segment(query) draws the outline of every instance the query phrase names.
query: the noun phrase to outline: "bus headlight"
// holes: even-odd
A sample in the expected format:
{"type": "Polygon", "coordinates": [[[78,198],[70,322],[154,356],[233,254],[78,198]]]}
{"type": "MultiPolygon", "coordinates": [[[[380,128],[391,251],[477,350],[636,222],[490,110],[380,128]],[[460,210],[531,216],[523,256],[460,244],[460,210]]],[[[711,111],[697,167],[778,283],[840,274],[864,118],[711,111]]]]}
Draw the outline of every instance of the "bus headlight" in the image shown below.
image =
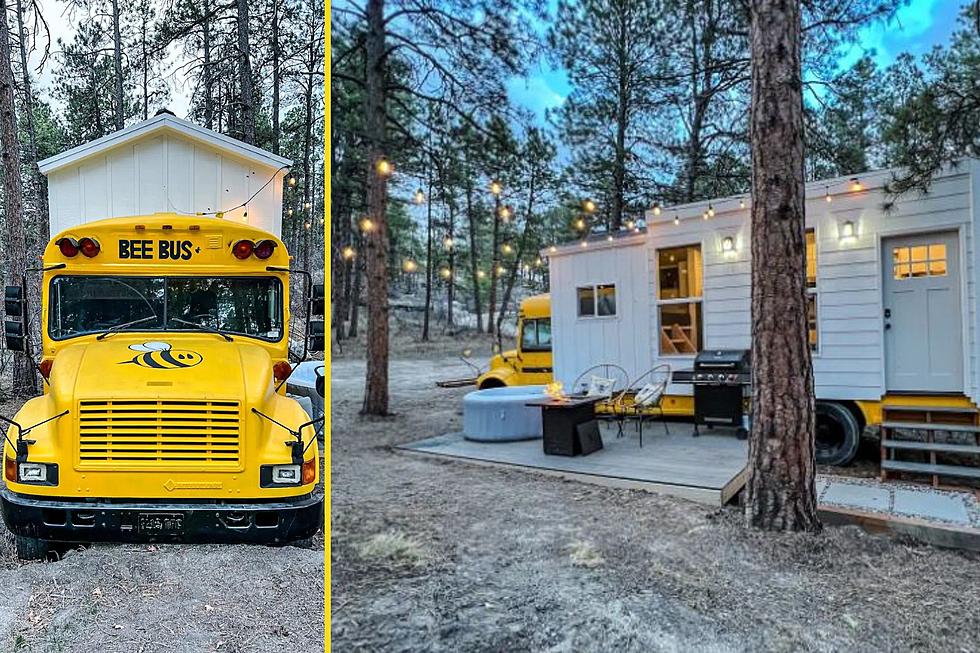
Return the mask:
{"type": "Polygon", "coordinates": [[[300,465],[290,464],[283,465],[263,465],[260,472],[260,483],[262,487],[289,486],[297,486],[301,484],[301,480],[302,471],[300,465]]]}
{"type": "Polygon", "coordinates": [[[17,481],[21,483],[36,485],[57,485],[58,479],[57,465],[32,462],[24,462],[20,463],[16,463],[17,471],[17,481]]]}

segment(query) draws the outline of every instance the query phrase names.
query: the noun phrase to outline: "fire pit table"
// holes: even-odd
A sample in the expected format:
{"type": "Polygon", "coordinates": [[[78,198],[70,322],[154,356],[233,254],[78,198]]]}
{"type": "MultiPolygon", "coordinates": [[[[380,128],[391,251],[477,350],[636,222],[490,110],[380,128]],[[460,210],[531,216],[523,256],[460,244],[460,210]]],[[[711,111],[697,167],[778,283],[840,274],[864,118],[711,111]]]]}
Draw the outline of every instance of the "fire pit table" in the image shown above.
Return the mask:
{"type": "Polygon", "coordinates": [[[528,402],[527,406],[540,407],[542,416],[543,444],[544,453],[548,455],[563,455],[568,456],[587,455],[603,447],[595,415],[595,404],[606,398],[599,396],[570,396],[566,398],[549,398],[528,402]]]}

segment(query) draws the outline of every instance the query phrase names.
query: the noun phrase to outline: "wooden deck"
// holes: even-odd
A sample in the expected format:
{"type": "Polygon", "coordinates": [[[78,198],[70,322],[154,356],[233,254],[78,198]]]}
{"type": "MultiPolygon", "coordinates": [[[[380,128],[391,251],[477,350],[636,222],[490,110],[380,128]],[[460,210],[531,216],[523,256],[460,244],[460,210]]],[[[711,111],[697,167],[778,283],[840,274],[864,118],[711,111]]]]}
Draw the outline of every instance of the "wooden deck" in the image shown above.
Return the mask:
{"type": "Polygon", "coordinates": [[[571,457],[544,455],[541,439],[517,442],[485,443],[465,440],[461,433],[452,433],[402,445],[400,449],[414,453],[455,458],[478,464],[517,467],[589,483],[624,488],[638,489],[675,496],[719,507],[730,501],[744,485],[744,473],[747,456],[747,443],[736,439],[731,431],[718,429],[718,435],[703,431],[700,438],[692,438],[692,424],[670,423],[670,435],[665,434],[660,424],[645,426],[644,446],[640,448],[636,435],[630,431],[622,438],[615,438],[615,430],[602,428],[604,449],[587,456],[571,457]]]}

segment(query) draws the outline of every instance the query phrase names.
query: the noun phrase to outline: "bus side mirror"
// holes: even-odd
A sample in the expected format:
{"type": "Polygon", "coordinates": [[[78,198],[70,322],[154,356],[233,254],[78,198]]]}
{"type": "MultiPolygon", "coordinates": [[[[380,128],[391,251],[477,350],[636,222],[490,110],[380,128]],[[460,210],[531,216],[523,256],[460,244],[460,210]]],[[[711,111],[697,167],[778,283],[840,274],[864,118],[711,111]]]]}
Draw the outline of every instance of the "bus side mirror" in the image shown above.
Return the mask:
{"type": "Polygon", "coordinates": [[[5,300],[4,304],[5,310],[5,314],[9,317],[22,317],[25,313],[23,289],[21,285],[7,285],[5,288],[5,300]]]}
{"type": "Polygon", "coordinates": [[[21,352],[25,351],[25,336],[24,323],[20,321],[15,321],[7,320],[5,323],[5,334],[6,348],[11,351],[16,351],[21,352]]]}
{"type": "Polygon", "coordinates": [[[313,316],[321,317],[324,315],[325,305],[325,291],[323,283],[314,283],[312,286],[312,291],[310,301],[311,305],[310,312],[313,316]]]}
{"type": "Polygon", "coordinates": [[[324,328],[324,320],[310,320],[308,324],[308,332],[307,336],[308,350],[312,352],[323,352],[325,343],[324,328]]]}

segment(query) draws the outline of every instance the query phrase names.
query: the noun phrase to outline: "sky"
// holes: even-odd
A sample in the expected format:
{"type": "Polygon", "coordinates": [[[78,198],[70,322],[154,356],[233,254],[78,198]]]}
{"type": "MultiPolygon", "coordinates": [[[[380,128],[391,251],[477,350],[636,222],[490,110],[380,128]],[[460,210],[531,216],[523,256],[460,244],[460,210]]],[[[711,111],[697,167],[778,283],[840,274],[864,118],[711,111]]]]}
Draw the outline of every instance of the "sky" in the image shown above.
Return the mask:
{"type": "MultiPolygon", "coordinates": [[[[939,45],[947,43],[955,28],[960,8],[968,0],[910,0],[892,20],[871,25],[863,29],[857,43],[841,56],[841,69],[846,69],[865,53],[874,52],[874,58],[880,66],[888,66],[902,51],[920,55],[939,45]]],[[[527,77],[513,78],[507,84],[509,96],[514,103],[531,110],[543,124],[545,110],[560,105],[571,89],[564,72],[541,61],[533,67],[527,77]]],[[[52,53],[57,51],[56,40],[60,38],[70,42],[75,29],[67,11],[68,4],[63,0],[38,0],[52,32],[52,53]]],[[[180,79],[174,79],[169,108],[181,117],[186,116],[190,103],[190,88],[180,79]]],[[[50,91],[53,80],[53,61],[49,60],[39,79],[42,90],[50,91]]],[[[39,59],[37,54],[34,58],[35,65],[39,59]]],[[[177,60],[171,56],[171,64],[177,60]]]]}
{"type": "MultiPolygon", "coordinates": [[[[955,30],[960,8],[969,0],[911,0],[897,12],[896,16],[888,22],[880,21],[863,29],[856,43],[847,51],[842,53],[840,64],[842,70],[849,67],[866,53],[874,53],[874,59],[879,66],[888,66],[902,51],[920,55],[930,50],[936,45],[946,44],[955,30]]],[[[507,83],[508,93],[513,103],[531,110],[543,124],[545,110],[559,106],[572,89],[563,70],[553,68],[545,62],[538,62],[527,77],[513,78],[507,83]]]]}

